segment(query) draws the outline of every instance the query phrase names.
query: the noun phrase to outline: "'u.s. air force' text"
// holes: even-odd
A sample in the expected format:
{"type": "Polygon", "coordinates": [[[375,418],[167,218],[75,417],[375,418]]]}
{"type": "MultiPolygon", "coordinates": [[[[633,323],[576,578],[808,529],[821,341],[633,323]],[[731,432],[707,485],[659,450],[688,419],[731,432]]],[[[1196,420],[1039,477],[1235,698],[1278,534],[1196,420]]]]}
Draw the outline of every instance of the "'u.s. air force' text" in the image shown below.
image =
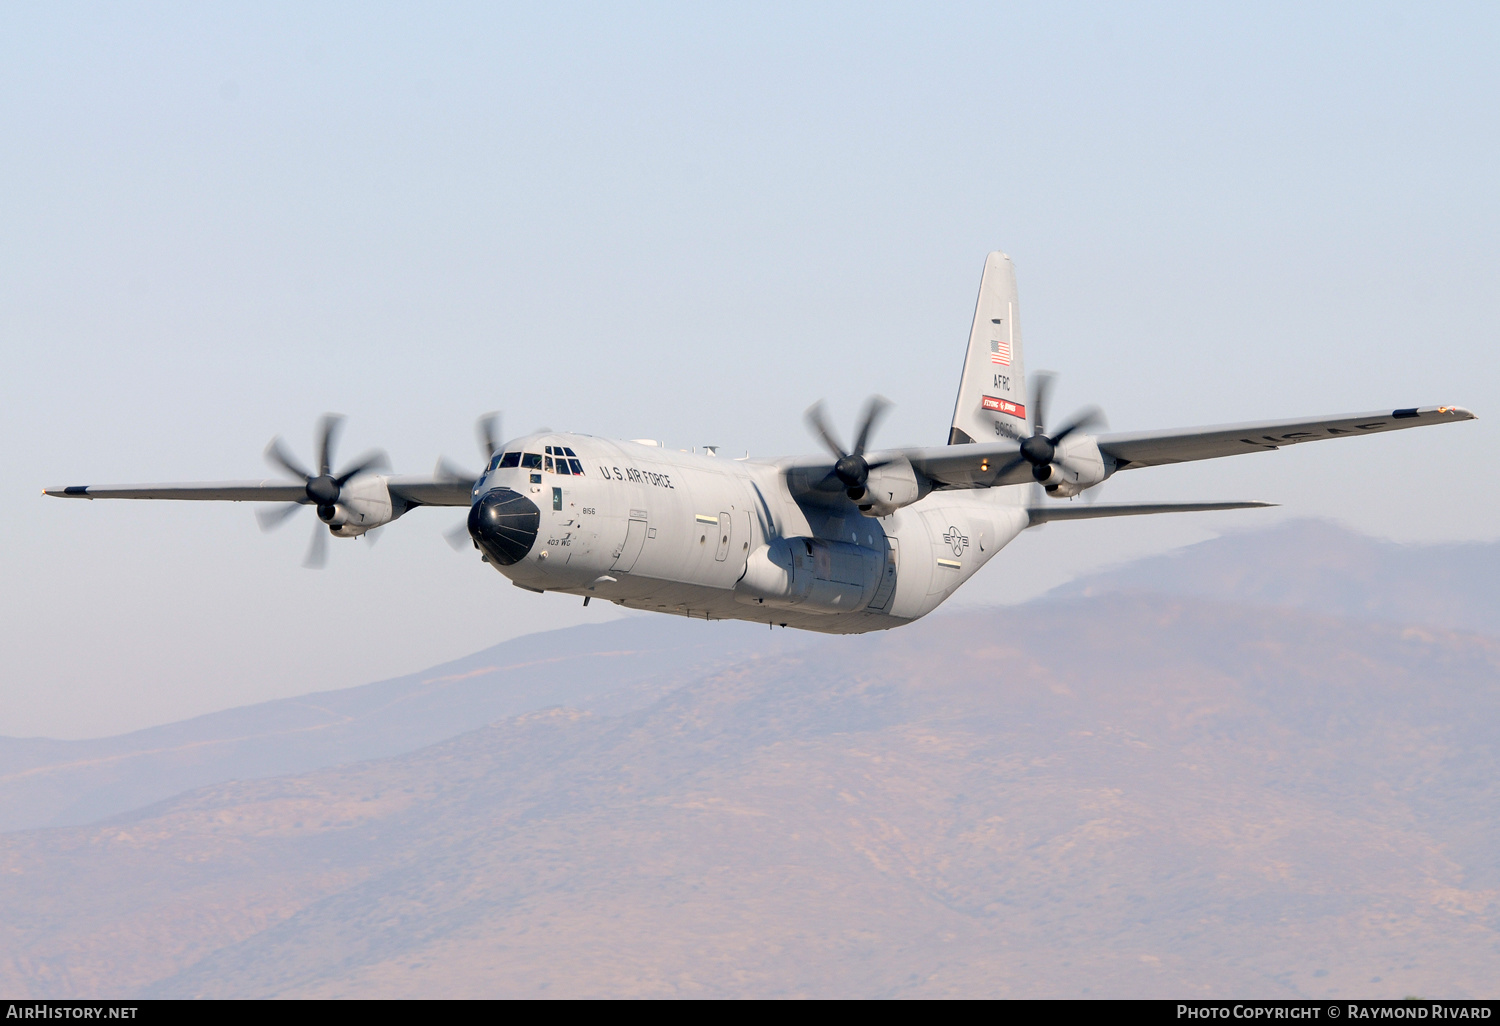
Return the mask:
{"type": "Polygon", "coordinates": [[[618,467],[608,467],[601,465],[600,469],[605,480],[627,481],[670,489],[674,488],[669,475],[648,471],[642,471],[632,467],[622,469],[618,467]]]}

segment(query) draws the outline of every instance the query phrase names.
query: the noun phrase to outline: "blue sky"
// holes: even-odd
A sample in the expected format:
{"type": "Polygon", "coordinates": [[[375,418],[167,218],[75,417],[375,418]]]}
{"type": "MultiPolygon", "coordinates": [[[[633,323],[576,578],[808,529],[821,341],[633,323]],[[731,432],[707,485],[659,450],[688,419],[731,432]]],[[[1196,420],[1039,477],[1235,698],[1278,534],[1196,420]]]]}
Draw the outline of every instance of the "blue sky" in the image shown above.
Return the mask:
{"type": "MultiPolygon", "coordinates": [[[[264,443],[278,432],[306,459],[323,410],[349,414],[343,454],[382,445],[402,471],[424,472],[440,454],[474,463],[473,418],[501,408],[513,433],[543,426],[771,454],[812,450],[800,412],[821,396],[844,425],[871,391],[898,402],[879,440],[913,444],[944,439],[983,254],[1002,247],[1017,261],[1028,365],[1060,372],[1058,408],[1098,402],[1118,430],[1452,402],[1476,409],[1480,423],[1124,476],[1105,486],[1109,498],[1260,498],[1389,538],[1429,541],[1496,537],[1497,289],[1500,14],[1493,5],[681,5],[9,5],[0,14],[0,415],[5,445],[0,553],[7,690],[0,734],[100,735],[222,707],[405,672],[525,632],[611,614],[524,593],[440,540],[459,513],[419,509],[375,545],[336,544],[326,572],[299,569],[311,517],[262,536],[245,506],[67,503],[38,497],[44,484],[260,477],[264,443]]],[[[1021,539],[960,596],[969,603],[1021,598],[1080,569],[1252,523],[1245,515],[1053,527],[1021,539]]]]}

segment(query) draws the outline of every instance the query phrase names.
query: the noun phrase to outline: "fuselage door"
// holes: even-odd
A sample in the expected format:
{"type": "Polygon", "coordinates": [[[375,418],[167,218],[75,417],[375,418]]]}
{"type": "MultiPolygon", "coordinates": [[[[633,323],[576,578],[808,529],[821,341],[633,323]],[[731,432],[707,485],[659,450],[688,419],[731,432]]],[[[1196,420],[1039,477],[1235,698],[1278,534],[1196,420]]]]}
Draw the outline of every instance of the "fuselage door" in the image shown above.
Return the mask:
{"type": "Polygon", "coordinates": [[[643,510],[631,509],[625,540],[616,553],[616,558],[611,569],[626,573],[630,573],[638,559],[647,536],[647,513],[643,510]]]}

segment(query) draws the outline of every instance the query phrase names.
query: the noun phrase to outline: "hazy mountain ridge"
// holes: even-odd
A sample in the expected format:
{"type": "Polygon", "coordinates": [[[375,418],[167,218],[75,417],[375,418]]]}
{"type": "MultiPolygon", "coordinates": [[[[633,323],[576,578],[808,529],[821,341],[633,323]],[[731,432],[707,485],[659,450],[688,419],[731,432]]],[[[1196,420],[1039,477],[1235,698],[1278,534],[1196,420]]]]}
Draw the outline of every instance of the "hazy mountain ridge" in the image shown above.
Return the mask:
{"type": "MultiPolygon", "coordinates": [[[[637,707],[669,689],[750,653],[778,652],[827,642],[823,638],[733,622],[705,623],[660,616],[634,617],[518,638],[446,664],[390,680],[233,709],[124,735],[82,741],[0,738],[0,831],[91,822],[218,781],[275,776],[407,752],[521,712],[558,705],[612,713],[637,707]]],[[[1500,543],[1407,547],[1360,536],[1325,522],[1303,520],[1262,531],[1223,537],[1082,579],[1057,589],[1041,602],[1126,591],[1199,596],[1309,609],[1341,615],[1500,633],[1500,543]]],[[[994,572],[1005,573],[1003,554],[994,572]]]]}
{"type": "Polygon", "coordinates": [[[0,921],[6,941],[0,979],[9,993],[212,995],[749,994],[1245,995],[1488,994],[1500,973],[1500,757],[1500,645],[1488,638],[1194,599],[1145,601],[1126,595],[935,618],[894,633],[746,660],[617,717],[557,709],[525,715],[410,754],[292,777],[212,786],[107,824],[0,837],[0,921]]]}
{"type": "Polygon", "coordinates": [[[750,652],[778,651],[808,643],[805,637],[734,622],[707,624],[670,617],[633,617],[516,638],[446,664],[385,681],[232,709],[113,737],[76,741],[0,737],[0,831],[86,823],[154,802],[191,788],[227,780],[275,776],[411,751],[526,710],[560,704],[616,712],[648,702],[659,692],[750,652]]]}

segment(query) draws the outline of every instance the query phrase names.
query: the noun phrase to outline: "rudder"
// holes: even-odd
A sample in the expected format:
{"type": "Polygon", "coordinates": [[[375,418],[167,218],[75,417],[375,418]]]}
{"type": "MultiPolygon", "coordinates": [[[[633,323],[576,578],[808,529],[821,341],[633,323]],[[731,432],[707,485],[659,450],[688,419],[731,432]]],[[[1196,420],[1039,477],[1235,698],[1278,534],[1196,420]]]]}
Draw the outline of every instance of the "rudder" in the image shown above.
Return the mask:
{"type": "Polygon", "coordinates": [[[1012,262],[1006,254],[996,251],[986,258],[960,386],[948,441],[950,445],[993,440],[1003,437],[1023,439],[1030,435],[1026,398],[1023,356],[1015,274],[1012,262]]]}

